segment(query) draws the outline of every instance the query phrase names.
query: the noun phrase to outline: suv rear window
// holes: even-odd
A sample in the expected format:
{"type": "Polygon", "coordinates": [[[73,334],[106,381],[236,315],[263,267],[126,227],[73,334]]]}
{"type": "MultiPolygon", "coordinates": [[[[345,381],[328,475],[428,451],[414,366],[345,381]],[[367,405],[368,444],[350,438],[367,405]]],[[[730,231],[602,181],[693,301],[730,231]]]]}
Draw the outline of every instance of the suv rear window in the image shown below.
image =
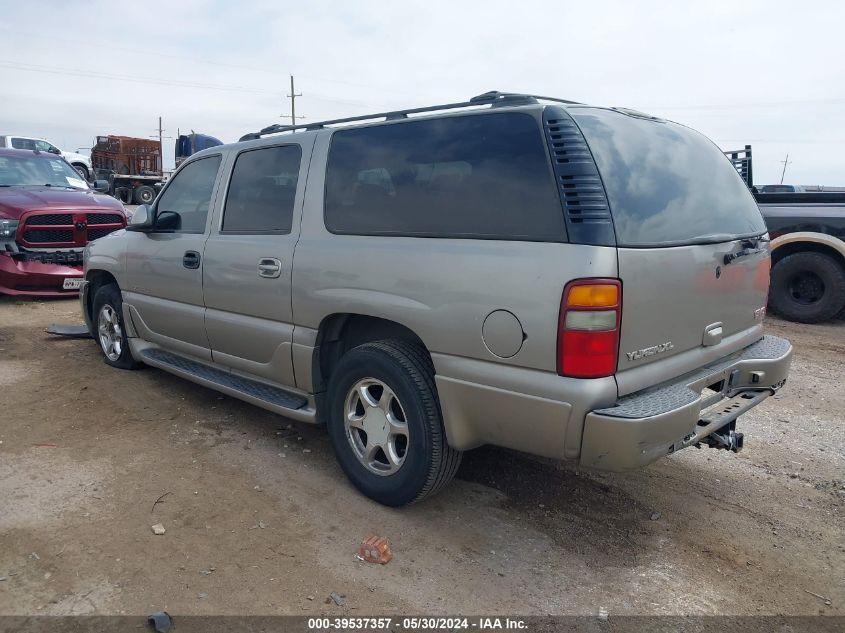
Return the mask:
{"type": "Polygon", "coordinates": [[[428,237],[561,241],[565,239],[564,220],[540,126],[532,116],[522,113],[495,113],[414,121],[338,131],[333,136],[328,161],[326,181],[325,218],[327,228],[334,233],[428,237]]]}
{"type": "Polygon", "coordinates": [[[596,161],[609,199],[618,245],[633,247],[666,246],[697,242],[723,242],[735,237],[757,235],[766,231],[762,217],[751,194],[730,162],[710,140],[685,126],[665,121],[643,118],[605,109],[576,107],[567,109],[582,131],[596,161]]]}

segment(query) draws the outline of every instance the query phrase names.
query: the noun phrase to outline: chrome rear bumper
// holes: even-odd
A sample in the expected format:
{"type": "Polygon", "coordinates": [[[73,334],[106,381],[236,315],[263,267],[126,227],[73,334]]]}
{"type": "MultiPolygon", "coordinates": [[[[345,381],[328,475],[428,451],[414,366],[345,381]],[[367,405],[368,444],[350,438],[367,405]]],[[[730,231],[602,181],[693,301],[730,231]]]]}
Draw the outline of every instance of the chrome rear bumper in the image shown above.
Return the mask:
{"type": "Polygon", "coordinates": [[[731,355],[673,381],[621,398],[615,406],[592,411],[586,417],[579,463],[587,467],[617,471],[638,468],[675,451],[705,440],[771,395],[785,383],[791,362],[792,346],[786,339],[765,335],[761,340],[731,355]]]}

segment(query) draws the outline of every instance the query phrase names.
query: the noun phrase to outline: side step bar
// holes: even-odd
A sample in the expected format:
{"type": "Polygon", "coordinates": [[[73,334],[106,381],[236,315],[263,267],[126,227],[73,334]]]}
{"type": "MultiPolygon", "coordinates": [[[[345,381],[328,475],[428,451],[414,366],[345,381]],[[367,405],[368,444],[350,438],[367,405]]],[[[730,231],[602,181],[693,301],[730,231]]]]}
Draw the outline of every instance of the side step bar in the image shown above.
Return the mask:
{"type": "Polygon", "coordinates": [[[152,365],[171,370],[201,383],[208,383],[232,394],[273,410],[283,409],[294,411],[302,409],[308,404],[307,399],[300,395],[214,368],[156,348],[149,348],[141,352],[142,359],[152,365]]]}

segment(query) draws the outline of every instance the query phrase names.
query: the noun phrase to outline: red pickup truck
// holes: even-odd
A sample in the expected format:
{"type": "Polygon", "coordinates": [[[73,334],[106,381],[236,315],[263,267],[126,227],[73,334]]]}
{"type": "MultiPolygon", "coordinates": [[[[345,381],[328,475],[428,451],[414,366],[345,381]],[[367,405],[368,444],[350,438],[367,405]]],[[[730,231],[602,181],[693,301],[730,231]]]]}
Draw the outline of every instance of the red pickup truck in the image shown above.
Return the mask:
{"type": "MultiPolygon", "coordinates": [[[[0,148],[0,295],[71,296],[77,295],[82,278],[82,250],[87,243],[126,226],[126,213],[121,203],[115,199],[91,189],[73,168],[61,157],[45,152],[0,148]]],[[[96,182],[97,189],[107,188],[108,183],[96,182]]]]}

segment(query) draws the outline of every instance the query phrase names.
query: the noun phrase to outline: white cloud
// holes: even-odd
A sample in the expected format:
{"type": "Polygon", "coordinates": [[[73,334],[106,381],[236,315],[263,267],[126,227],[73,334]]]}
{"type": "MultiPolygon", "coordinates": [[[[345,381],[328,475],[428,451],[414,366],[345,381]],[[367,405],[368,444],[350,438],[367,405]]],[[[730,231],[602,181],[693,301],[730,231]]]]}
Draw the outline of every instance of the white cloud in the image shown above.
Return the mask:
{"type": "Polygon", "coordinates": [[[845,6],[834,1],[797,4],[783,1],[644,2],[476,1],[242,2],[202,1],[114,3],[101,0],[85,3],[0,1],[0,131],[43,136],[69,149],[89,145],[98,133],[152,136],[161,114],[168,136],[189,128],[233,141],[246,132],[281,120],[279,114],[289,111],[288,72],[297,75],[298,111],[312,120],[463,99],[491,89],[527,91],[606,105],[625,105],[677,120],[704,132],[726,149],[753,143],[757,182],[779,181],[782,156],[791,155],[786,181],[845,185],[845,161],[840,150],[845,141],[845,49],[841,35],[845,6]]]}

